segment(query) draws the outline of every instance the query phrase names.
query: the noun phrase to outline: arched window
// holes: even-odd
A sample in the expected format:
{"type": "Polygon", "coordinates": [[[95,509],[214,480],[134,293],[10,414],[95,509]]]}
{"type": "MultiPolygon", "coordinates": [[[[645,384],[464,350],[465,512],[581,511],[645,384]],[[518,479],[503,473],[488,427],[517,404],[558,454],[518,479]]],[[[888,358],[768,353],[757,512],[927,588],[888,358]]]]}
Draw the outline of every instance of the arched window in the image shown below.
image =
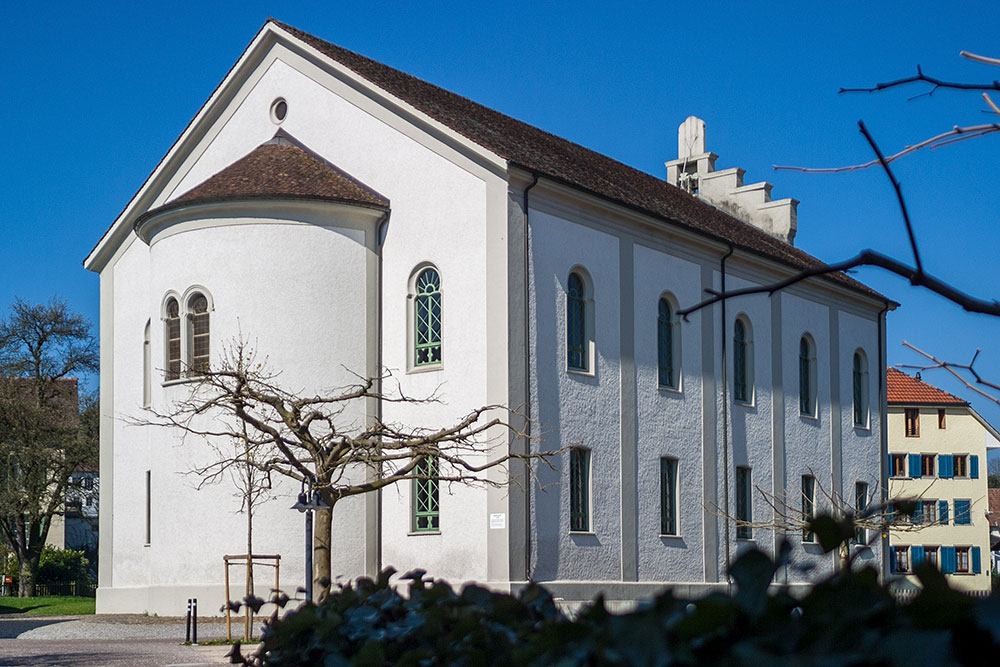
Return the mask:
{"type": "Polygon", "coordinates": [[[574,271],[569,274],[567,285],[567,365],[571,370],[588,371],[589,349],[587,331],[587,302],[586,285],[584,279],[579,273],[574,271]]]}
{"type": "Polygon", "coordinates": [[[658,384],[663,387],[675,388],[679,387],[679,371],[680,361],[678,351],[679,343],[673,307],[667,297],[661,297],[659,301],[657,328],[658,384]]]}
{"type": "Polygon", "coordinates": [[[417,277],[415,283],[414,318],[414,366],[424,366],[442,363],[442,306],[441,283],[438,271],[433,268],[426,268],[417,277]]]}
{"type": "Polygon", "coordinates": [[[854,426],[867,427],[869,419],[868,374],[868,364],[866,356],[862,350],[858,349],[853,356],[853,404],[854,426]]]}
{"type": "Polygon", "coordinates": [[[181,367],[181,340],[180,311],[179,304],[176,298],[170,297],[166,303],[165,311],[166,367],[166,381],[180,379],[181,367]]]}
{"type": "Polygon", "coordinates": [[[733,353],[733,366],[734,376],[733,395],[735,401],[746,403],[752,402],[753,392],[753,374],[752,337],[749,322],[741,317],[736,319],[734,326],[733,353]]]}
{"type": "Polygon", "coordinates": [[[815,347],[811,338],[807,334],[800,339],[799,362],[799,376],[800,414],[811,417],[816,415],[816,368],[815,347]]]}
{"type": "Polygon", "coordinates": [[[207,370],[209,366],[210,336],[209,306],[207,297],[200,293],[193,293],[188,300],[188,367],[190,372],[197,373],[207,370]]]}

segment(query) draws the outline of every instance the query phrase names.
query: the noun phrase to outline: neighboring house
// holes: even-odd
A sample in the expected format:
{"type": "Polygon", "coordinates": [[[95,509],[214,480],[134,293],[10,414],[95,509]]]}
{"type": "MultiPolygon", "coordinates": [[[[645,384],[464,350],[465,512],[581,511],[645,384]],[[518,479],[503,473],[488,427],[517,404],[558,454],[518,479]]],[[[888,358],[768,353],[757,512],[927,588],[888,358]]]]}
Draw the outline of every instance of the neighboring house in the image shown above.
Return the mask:
{"type": "MultiPolygon", "coordinates": [[[[774,294],[736,299],[678,318],[677,310],[700,301],[709,289],[750,287],[783,278],[820,262],[792,245],[796,225],[793,200],[770,202],[769,184],[742,185],[742,169],[715,170],[700,120],[684,121],[666,182],[279,22],[268,22],[84,262],[101,282],[101,495],[99,611],[180,614],[190,596],[217,610],[223,598],[222,556],[245,548],[244,521],[233,514],[240,503],[224,483],[195,491],[188,471],[212,455],[204,444],[166,429],[134,425],[146,405],[162,411],[189,394],[188,371],[215,362],[241,331],[281,374],[281,384],[312,393],[390,368],[408,396],[441,395],[440,403],[381,405],[385,420],[439,426],[481,405],[506,404],[529,413],[535,448],[577,447],[536,471],[545,489],[535,487],[518,465],[511,468],[519,484],[497,489],[406,483],[337,504],[332,572],[346,576],[417,567],[456,582],[475,580],[509,591],[539,580],[566,600],[583,600],[603,590],[611,599],[633,599],[673,583],[694,594],[726,587],[726,567],[741,549],[777,547],[772,513],[756,489],[787,499],[794,512],[814,513],[883,485],[885,314],[895,304],[842,273],[815,278],[774,294]],[[746,519],[738,531],[724,516],[746,519]]],[[[303,582],[302,517],[289,509],[299,486],[274,480],[287,499],[260,507],[254,547],[281,556],[281,585],[290,591],[303,582]]],[[[832,570],[837,559],[799,533],[789,535],[798,567],[779,573],[780,582],[801,583],[832,570]]],[[[529,440],[497,432],[497,451],[523,451],[529,440]]],[[[882,544],[876,541],[860,558],[881,566],[882,544]]]]}
{"type": "Polygon", "coordinates": [[[1000,488],[988,488],[989,510],[990,546],[992,558],[992,572],[995,574],[1000,573],[1000,488]]]}
{"type": "Polygon", "coordinates": [[[96,470],[82,468],[71,476],[64,507],[64,513],[54,516],[46,542],[50,546],[84,552],[96,575],[96,565],[98,553],[99,487],[99,476],[96,470]]]}
{"type": "Polygon", "coordinates": [[[990,545],[986,464],[988,451],[1000,447],[1000,434],[965,401],[901,371],[889,367],[887,372],[888,402],[889,499],[915,499],[918,503],[910,529],[890,532],[890,571],[895,574],[894,586],[903,589],[918,586],[912,573],[915,565],[926,560],[938,565],[956,589],[978,592],[990,592],[990,545]]]}

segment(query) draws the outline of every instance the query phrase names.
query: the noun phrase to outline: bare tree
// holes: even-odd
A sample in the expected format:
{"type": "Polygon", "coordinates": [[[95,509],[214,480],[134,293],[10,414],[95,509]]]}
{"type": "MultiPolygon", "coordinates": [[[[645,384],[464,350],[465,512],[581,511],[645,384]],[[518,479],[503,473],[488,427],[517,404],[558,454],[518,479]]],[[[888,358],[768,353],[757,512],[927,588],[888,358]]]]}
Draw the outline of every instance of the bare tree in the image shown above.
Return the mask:
{"type": "Polygon", "coordinates": [[[506,434],[524,435],[513,426],[513,414],[501,406],[478,407],[444,428],[423,428],[386,422],[366,407],[378,403],[418,403],[439,401],[435,396],[419,399],[404,395],[397,383],[390,392],[383,389],[392,379],[388,372],[379,377],[359,377],[354,385],[312,395],[299,395],[280,386],[278,376],[246,341],[239,339],[224,351],[217,366],[199,370],[188,397],[162,410],[150,410],[150,417],[138,423],[171,426],[198,437],[239,443],[237,455],[225,455],[194,471],[207,480],[217,479],[237,467],[267,476],[278,474],[312,488],[328,507],[318,510],[314,548],[314,578],[322,592],[329,589],[331,572],[332,520],[334,507],[343,499],[372,492],[402,481],[418,479],[450,483],[498,486],[504,484],[484,474],[494,467],[505,468],[512,459],[546,459],[562,450],[528,454],[509,453],[505,448],[493,456],[493,446],[504,443],[506,434]]]}
{"type": "Polygon", "coordinates": [[[65,302],[55,299],[43,306],[16,300],[8,316],[0,324],[0,530],[19,561],[19,596],[33,596],[39,558],[54,516],[62,511],[73,473],[82,467],[96,465],[98,444],[93,411],[97,409],[93,400],[84,401],[84,408],[89,411],[81,420],[76,375],[94,372],[98,364],[96,346],[88,322],[81,316],[70,311],[65,302]]]}

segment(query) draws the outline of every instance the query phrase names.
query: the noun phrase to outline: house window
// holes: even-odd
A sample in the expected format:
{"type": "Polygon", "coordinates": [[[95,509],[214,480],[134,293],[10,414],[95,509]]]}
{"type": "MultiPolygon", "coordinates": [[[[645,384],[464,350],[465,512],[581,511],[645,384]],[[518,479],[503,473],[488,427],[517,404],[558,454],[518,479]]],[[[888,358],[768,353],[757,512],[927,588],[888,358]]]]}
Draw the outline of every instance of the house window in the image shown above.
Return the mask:
{"type": "Polygon", "coordinates": [[[733,351],[734,377],[733,393],[735,401],[743,403],[751,403],[753,395],[753,365],[751,331],[748,322],[743,317],[735,319],[734,328],[733,351]]]}
{"type": "Polygon", "coordinates": [[[910,571],[909,560],[909,547],[905,546],[896,546],[892,548],[891,557],[892,555],[891,571],[895,573],[906,573],[910,571]]]}
{"type": "Polygon", "coordinates": [[[148,319],[144,329],[143,351],[142,402],[143,407],[149,407],[151,403],[151,323],[148,319]]]}
{"type": "Polygon", "coordinates": [[[815,478],[810,475],[804,475],[801,479],[801,489],[802,493],[801,506],[801,510],[802,518],[805,523],[803,530],[803,541],[808,542],[815,542],[815,534],[809,530],[808,524],[811,522],[814,516],[815,504],[815,478]]]}
{"type": "Polygon", "coordinates": [[[954,522],[955,525],[967,525],[971,524],[971,500],[960,500],[956,499],[954,502],[955,517],[954,522]]]}
{"type": "Polygon", "coordinates": [[[920,455],[921,469],[921,476],[926,477],[931,477],[935,476],[935,455],[920,455]]]}
{"type": "Polygon", "coordinates": [[[145,545],[148,546],[151,544],[151,471],[147,470],[145,473],[145,545]]]}
{"type": "Polygon", "coordinates": [[[660,459],[660,535],[678,535],[677,506],[678,489],[677,484],[678,459],[665,457],[660,459]]]}
{"type": "Polygon", "coordinates": [[[165,316],[166,360],[166,381],[179,379],[181,371],[181,341],[180,310],[178,300],[172,297],[166,301],[165,316]]]}
{"type": "Polygon", "coordinates": [[[417,277],[415,283],[414,314],[414,366],[425,366],[442,363],[442,306],[441,283],[438,271],[433,268],[426,268],[417,277]]]}
{"type": "Polygon", "coordinates": [[[438,462],[437,458],[432,456],[424,456],[412,470],[415,477],[413,481],[413,517],[412,528],[413,532],[435,532],[439,530],[439,497],[438,462]]]}
{"type": "MultiPolygon", "coordinates": [[[[855,514],[856,520],[860,519],[869,506],[868,484],[864,482],[856,482],[855,489],[855,514]]],[[[866,529],[856,525],[855,530],[855,541],[859,544],[867,544],[868,541],[866,529]]]]}
{"type": "Polygon", "coordinates": [[[858,427],[867,427],[869,420],[868,375],[868,365],[866,356],[863,351],[859,349],[854,353],[853,360],[853,405],[854,425],[858,427]]]}
{"type": "Polygon", "coordinates": [[[938,429],[946,429],[946,411],[943,409],[938,409],[938,429]]]}
{"type": "Polygon", "coordinates": [[[678,388],[679,366],[680,361],[678,352],[679,344],[677,326],[674,315],[674,309],[667,297],[660,297],[658,309],[657,332],[658,382],[661,387],[678,388]]]}
{"type": "Polygon", "coordinates": [[[570,453],[570,529],[574,532],[590,532],[590,451],[583,448],[573,448],[570,453]]]}
{"type": "Polygon", "coordinates": [[[916,502],[916,508],[912,517],[912,524],[933,524],[937,522],[937,500],[922,500],[916,502]]]}
{"type": "Polygon", "coordinates": [[[815,346],[810,336],[806,335],[800,339],[799,362],[799,399],[800,414],[804,416],[816,417],[816,365],[815,346]]]}
{"type": "Polygon", "coordinates": [[[924,546],[924,554],[926,562],[930,563],[935,567],[939,567],[939,558],[938,547],[934,546],[924,546]]]}
{"type": "Polygon", "coordinates": [[[188,299],[188,314],[189,370],[194,373],[205,372],[209,367],[209,347],[210,337],[209,308],[208,301],[205,295],[196,292],[188,299]]]}
{"type": "Polygon", "coordinates": [[[590,370],[593,335],[593,306],[589,282],[581,271],[574,271],[569,274],[567,285],[567,365],[570,370],[586,372],[590,370]]]}
{"type": "Polygon", "coordinates": [[[737,522],[736,535],[737,539],[752,539],[752,528],[750,524],[752,520],[751,467],[739,466],[736,469],[736,514],[737,522]]]}
{"type": "Polygon", "coordinates": [[[956,573],[968,573],[970,568],[970,547],[955,547],[955,559],[956,557],[955,570],[956,573]]]}
{"type": "Polygon", "coordinates": [[[890,454],[891,462],[891,475],[894,477],[905,477],[906,473],[906,454],[890,454]]]}
{"type": "Polygon", "coordinates": [[[905,437],[919,437],[919,410],[914,408],[904,409],[905,427],[905,437]]]}
{"type": "Polygon", "coordinates": [[[964,455],[952,455],[953,476],[958,477],[968,477],[968,457],[964,455]]]}

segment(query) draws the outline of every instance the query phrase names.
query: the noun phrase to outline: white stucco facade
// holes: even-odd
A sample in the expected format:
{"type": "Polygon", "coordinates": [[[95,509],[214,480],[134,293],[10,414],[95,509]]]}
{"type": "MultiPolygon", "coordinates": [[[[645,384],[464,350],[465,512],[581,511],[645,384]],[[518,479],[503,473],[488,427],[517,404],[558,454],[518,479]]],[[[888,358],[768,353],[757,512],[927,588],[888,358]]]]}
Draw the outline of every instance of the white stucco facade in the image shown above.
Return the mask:
{"type": "MultiPolygon", "coordinates": [[[[643,596],[668,583],[699,591],[726,584],[726,564],[752,543],[773,551],[779,536],[764,528],[741,540],[725,516],[736,516],[734,469],[750,467],[753,484],[774,495],[795,493],[803,475],[811,475],[828,495],[849,498],[856,481],[882,486],[884,389],[878,372],[868,375],[869,423],[856,428],[852,416],[851,356],[862,349],[874,370],[884,361],[884,298],[828,279],[804,282],[772,296],[755,295],[702,309],[675,323],[678,382],[661,388],[657,374],[657,303],[662,296],[681,308],[699,302],[707,288],[757,286],[789,274],[788,266],[521,168],[435,120],[269,22],[87,259],[86,266],[101,274],[101,543],[98,611],[181,614],[187,597],[198,597],[209,612],[222,605],[222,556],[245,551],[245,527],[233,489],[223,483],[199,488],[190,471],[213,456],[203,442],[172,430],[143,426],[144,332],[148,321],[153,375],[149,400],[153,410],[168,411],[193,385],[166,379],[165,303],[199,293],[210,300],[211,358],[216,361],[237,338],[249,339],[287,388],[316,393],[387,368],[407,396],[439,396],[435,403],[381,405],[383,420],[418,426],[441,426],[482,405],[507,405],[530,415],[531,447],[538,451],[579,445],[590,452],[588,529],[571,531],[569,452],[536,469],[541,490],[512,464],[513,487],[441,486],[438,531],[413,531],[412,484],[403,484],[337,504],[334,518],[333,574],[350,578],[388,567],[426,569],[432,576],[515,589],[530,579],[547,583],[565,599],[586,599],[602,589],[614,600],[643,596]],[[386,213],[341,202],[275,199],[169,204],[270,140],[279,130],[389,201],[386,213]],[[413,280],[427,266],[441,275],[443,362],[429,367],[413,368],[413,280]],[[567,368],[567,279],[572,271],[585,276],[590,288],[586,370],[567,368]],[[733,400],[733,327],[738,317],[752,327],[751,400],[733,400]],[[799,342],[806,333],[815,344],[816,415],[801,416],[798,402],[799,342]],[[677,534],[661,535],[660,459],[677,460],[677,534]],[[279,97],[287,102],[287,116],[276,124],[270,108],[279,97]]],[[[302,516],[289,509],[299,488],[278,479],[272,500],[258,510],[254,551],[281,555],[281,587],[291,591],[304,582],[302,516]]],[[[797,561],[817,564],[808,577],[830,571],[835,560],[793,534],[797,561]]],[[[526,439],[498,432],[497,452],[526,450],[526,439]]],[[[768,508],[758,497],[750,506],[754,522],[768,523],[768,508]]],[[[800,570],[788,570],[784,582],[806,581],[800,570]]],[[[880,544],[864,557],[881,563],[880,544]]]]}

